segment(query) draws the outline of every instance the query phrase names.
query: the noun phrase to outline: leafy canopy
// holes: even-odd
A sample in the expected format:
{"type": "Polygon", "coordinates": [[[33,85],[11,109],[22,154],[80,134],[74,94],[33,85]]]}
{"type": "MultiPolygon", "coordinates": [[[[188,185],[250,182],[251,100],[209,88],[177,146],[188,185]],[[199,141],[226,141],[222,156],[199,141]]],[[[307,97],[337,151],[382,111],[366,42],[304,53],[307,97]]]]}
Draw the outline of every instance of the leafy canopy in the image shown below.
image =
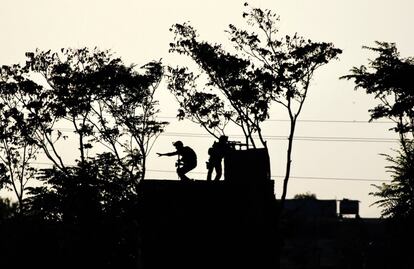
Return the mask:
{"type": "Polygon", "coordinates": [[[394,43],[380,42],[376,42],[376,47],[363,47],[369,50],[376,52],[378,55],[374,60],[370,60],[367,66],[364,65],[351,69],[351,74],[341,77],[344,79],[351,79],[355,81],[356,89],[360,88],[365,89],[367,94],[371,94],[381,102],[378,105],[369,111],[371,115],[371,120],[383,118],[388,118],[395,122],[395,126],[391,129],[398,133],[400,137],[400,149],[396,151],[396,157],[387,154],[383,154],[390,165],[386,167],[391,176],[391,183],[384,183],[381,185],[373,185],[378,189],[370,194],[380,199],[373,204],[379,205],[382,209],[382,216],[400,219],[414,218],[414,123],[414,59],[410,57],[405,59],[401,57],[394,43]]]}
{"type": "Polygon", "coordinates": [[[209,131],[212,135],[218,136],[219,131],[223,133],[227,123],[232,122],[241,128],[246,138],[246,142],[256,146],[253,134],[257,134],[262,145],[266,146],[262,133],[261,125],[269,116],[269,109],[272,102],[276,102],[287,108],[291,120],[295,121],[301,110],[314,71],[336,57],[341,51],[329,43],[308,41],[296,34],[283,36],[278,35],[278,27],[279,17],[270,10],[263,10],[256,8],[250,8],[243,16],[246,20],[248,26],[254,28],[252,32],[230,25],[227,31],[229,38],[237,53],[228,52],[220,45],[200,40],[196,30],[187,23],[173,25],[171,30],[174,34],[174,40],[170,45],[170,51],[190,57],[197,65],[201,72],[197,75],[186,67],[170,68],[170,77],[169,88],[175,95],[180,104],[179,118],[188,118],[198,123],[209,131]]]}

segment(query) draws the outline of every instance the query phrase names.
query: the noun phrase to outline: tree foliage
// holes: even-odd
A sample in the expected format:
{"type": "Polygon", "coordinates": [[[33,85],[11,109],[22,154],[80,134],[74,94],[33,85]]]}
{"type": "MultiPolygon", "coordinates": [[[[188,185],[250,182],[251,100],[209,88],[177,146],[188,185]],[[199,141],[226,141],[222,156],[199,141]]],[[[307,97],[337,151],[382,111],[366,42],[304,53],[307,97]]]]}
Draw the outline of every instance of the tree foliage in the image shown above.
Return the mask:
{"type": "Polygon", "coordinates": [[[396,157],[384,154],[387,161],[391,163],[387,168],[391,175],[392,183],[384,183],[379,186],[375,186],[378,190],[370,193],[380,199],[374,203],[382,207],[382,217],[403,218],[413,217],[414,199],[414,104],[414,58],[401,58],[395,43],[377,42],[375,47],[363,47],[379,54],[375,59],[371,60],[367,66],[363,65],[352,69],[350,74],[340,78],[354,80],[356,85],[356,89],[361,88],[365,90],[367,94],[371,94],[381,102],[375,107],[369,110],[372,120],[383,118],[387,118],[395,122],[395,126],[391,129],[399,134],[401,149],[396,151],[396,157]]]}
{"type": "MultiPolygon", "coordinates": [[[[103,51],[96,49],[80,48],[82,49],[63,49],[59,52],[39,51],[26,53],[27,61],[25,65],[2,66],[1,88],[1,115],[5,120],[2,124],[2,132],[3,150],[9,154],[19,168],[29,163],[28,158],[34,158],[37,148],[42,151],[57,169],[71,177],[72,172],[59,145],[66,140],[71,138],[78,142],[78,160],[79,167],[85,166],[99,154],[106,152],[112,153],[116,162],[123,170],[122,175],[136,183],[145,177],[146,158],[156,138],[162,131],[167,122],[158,121],[156,117],[158,110],[154,94],[163,76],[163,67],[159,61],[151,62],[143,66],[137,71],[135,66],[126,66],[120,58],[114,57],[110,51],[103,51]],[[71,127],[64,129],[60,126],[71,127]]],[[[12,176],[10,166],[3,162],[8,170],[8,177],[12,176]]],[[[31,168],[25,167],[25,173],[32,172],[31,168]]]]}
{"type": "Polygon", "coordinates": [[[25,207],[20,209],[21,216],[3,225],[19,234],[8,247],[0,243],[0,249],[7,249],[15,257],[16,250],[33,238],[39,250],[31,253],[47,252],[52,255],[55,262],[67,260],[74,265],[84,258],[92,266],[136,265],[138,259],[139,237],[139,228],[137,224],[137,190],[139,181],[145,178],[146,159],[152,145],[167,123],[157,120],[158,104],[154,96],[163,75],[163,67],[160,61],[153,61],[138,68],[134,65],[128,66],[109,52],[96,49],[81,48],[77,49],[63,49],[59,52],[38,51],[27,53],[27,62],[23,65],[3,66],[1,70],[0,91],[0,116],[2,120],[0,138],[1,142],[0,185],[13,188],[12,172],[36,180],[35,184],[22,185],[21,192],[26,194],[24,201],[25,207]],[[35,157],[43,153],[52,163],[51,167],[37,170],[33,168],[35,157]],[[35,235],[31,232],[48,228],[53,228],[45,234],[40,233],[35,235]],[[77,156],[74,164],[68,153],[68,147],[77,156]],[[30,223],[30,230],[23,224],[30,223]]]}
{"type": "Polygon", "coordinates": [[[243,15],[248,25],[253,31],[240,29],[234,25],[230,25],[227,31],[231,42],[235,47],[236,53],[231,53],[224,50],[222,45],[213,44],[208,42],[200,41],[195,29],[186,23],[174,25],[170,30],[175,34],[174,41],[170,45],[170,51],[189,56],[201,70],[201,74],[195,74],[184,67],[171,68],[169,88],[176,96],[180,104],[179,118],[187,117],[200,124],[212,133],[218,128],[221,132],[228,121],[233,122],[242,128],[247,144],[256,145],[253,135],[257,135],[262,146],[266,147],[266,142],[262,132],[262,124],[269,116],[269,109],[272,102],[278,103],[287,110],[290,121],[290,125],[286,166],[286,171],[282,196],[282,200],[286,198],[288,180],[290,174],[292,145],[297,120],[307,96],[313,74],[320,67],[337,58],[341,51],[330,43],[312,41],[301,37],[296,34],[281,36],[278,32],[279,16],[272,11],[249,7],[246,2],[247,11],[243,15]]]}
{"type": "Polygon", "coordinates": [[[308,200],[315,200],[317,199],[316,194],[309,192],[305,192],[307,193],[303,193],[295,194],[293,198],[293,199],[308,200]]]}
{"type": "Polygon", "coordinates": [[[407,145],[409,150],[407,152],[403,149],[398,150],[396,156],[384,155],[390,164],[387,168],[392,180],[391,183],[384,183],[378,186],[376,184],[377,191],[369,193],[379,199],[374,204],[379,205],[382,209],[381,213],[383,217],[387,217],[401,219],[408,219],[414,217],[414,144],[411,140],[407,145]]]}
{"type": "MultiPolygon", "coordinates": [[[[60,109],[57,115],[72,123],[75,130],[79,137],[80,161],[85,162],[85,150],[90,149],[93,142],[101,143],[115,155],[124,168],[129,170],[132,177],[144,170],[143,165],[155,137],[162,131],[166,123],[157,121],[155,117],[157,112],[154,94],[161,80],[163,73],[161,62],[151,62],[143,66],[144,74],[135,71],[134,66],[127,66],[118,58],[114,58],[109,51],[90,50],[84,47],[83,49],[63,49],[61,54],[39,52],[35,54],[29,54],[29,64],[33,71],[40,73],[51,87],[52,92],[57,99],[53,105],[60,109]]],[[[139,178],[145,177],[143,172],[139,178]]]]}
{"type": "MultiPolygon", "coordinates": [[[[276,81],[276,87],[274,87],[271,96],[273,101],[285,108],[288,114],[290,122],[287,151],[285,175],[281,197],[282,205],[286,197],[292,160],[292,156],[293,141],[297,120],[301,112],[307,96],[311,80],[316,70],[338,56],[343,51],[334,47],[332,43],[320,42],[313,42],[312,40],[303,38],[297,34],[291,35],[280,36],[277,24],[279,21],[279,16],[270,10],[262,10],[258,8],[250,8],[248,12],[243,13],[243,17],[247,20],[248,25],[252,26],[257,31],[251,32],[239,29],[235,25],[230,25],[229,32],[237,50],[243,53],[252,61],[255,66],[259,66],[276,81]]],[[[249,6],[246,2],[245,6],[249,6]]]]}
{"type": "Polygon", "coordinates": [[[112,153],[105,153],[97,156],[96,158],[88,160],[86,164],[70,167],[69,170],[70,174],[65,173],[56,168],[42,169],[38,175],[38,179],[45,184],[38,187],[29,187],[28,210],[28,214],[44,220],[64,223],[67,224],[79,224],[100,221],[108,217],[122,218],[132,213],[128,209],[134,205],[134,200],[136,199],[135,182],[131,180],[116,159],[112,153]]]}
{"type": "Polygon", "coordinates": [[[10,199],[6,198],[1,198],[0,196],[0,226],[4,220],[11,218],[16,214],[17,210],[17,204],[12,202],[10,199]]]}
{"type": "Polygon", "coordinates": [[[344,79],[351,79],[355,81],[356,89],[361,88],[365,90],[367,94],[372,94],[380,103],[375,107],[369,110],[372,120],[383,118],[387,118],[397,123],[392,129],[400,135],[402,142],[406,139],[413,139],[414,131],[414,92],[413,88],[414,82],[414,57],[402,58],[397,49],[396,44],[384,42],[376,42],[376,47],[370,47],[364,46],[364,48],[378,53],[378,55],[375,59],[370,61],[368,65],[364,65],[351,69],[351,74],[341,77],[344,79]]]}
{"type": "MultiPolygon", "coordinates": [[[[246,143],[256,146],[252,134],[257,133],[261,136],[260,124],[268,117],[268,113],[272,83],[272,77],[268,76],[259,69],[254,69],[249,60],[243,59],[236,55],[224,51],[220,45],[199,41],[195,30],[189,24],[176,24],[171,29],[175,35],[175,42],[170,44],[170,51],[190,56],[197,64],[207,77],[207,81],[202,88],[206,89],[201,91],[196,83],[201,80],[199,75],[195,75],[184,67],[170,68],[171,73],[169,87],[179,101],[181,108],[179,112],[179,118],[187,117],[200,124],[212,134],[218,137],[220,133],[224,135],[224,128],[230,120],[241,128],[246,138],[246,143]],[[216,91],[212,92],[213,87],[216,91]]],[[[260,141],[264,144],[264,140],[260,141]]]]}
{"type": "Polygon", "coordinates": [[[25,196],[25,190],[28,185],[30,179],[34,177],[36,169],[31,166],[31,162],[35,160],[38,149],[31,138],[34,132],[32,124],[26,125],[22,123],[28,121],[30,115],[25,114],[22,103],[24,97],[16,92],[25,91],[32,87],[36,88],[36,84],[24,80],[21,75],[20,67],[16,65],[9,67],[4,65],[0,69],[0,162],[0,189],[5,188],[6,190],[13,191],[17,199],[20,209],[23,208],[23,203],[25,196]],[[19,98],[11,98],[14,94],[19,98]]]}

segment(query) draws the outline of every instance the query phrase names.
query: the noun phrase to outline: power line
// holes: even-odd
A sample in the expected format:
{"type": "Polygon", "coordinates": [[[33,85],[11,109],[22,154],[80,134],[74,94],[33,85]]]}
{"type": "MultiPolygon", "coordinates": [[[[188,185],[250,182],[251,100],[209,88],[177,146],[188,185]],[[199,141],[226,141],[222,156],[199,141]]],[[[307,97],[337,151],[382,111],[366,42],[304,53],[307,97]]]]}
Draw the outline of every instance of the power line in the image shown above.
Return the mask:
{"type": "MultiPolygon", "coordinates": [[[[394,122],[390,121],[372,121],[352,120],[319,120],[310,119],[306,120],[297,120],[298,122],[315,123],[356,123],[371,124],[375,123],[382,124],[394,124],[394,122]]],[[[290,122],[290,120],[278,119],[269,119],[265,121],[282,122],[290,122]]]]}
{"type": "MultiPolygon", "coordinates": [[[[346,181],[354,181],[375,182],[391,182],[388,180],[362,178],[358,178],[330,177],[325,177],[303,176],[290,176],[290,178],[300,179],[313,180],[325,180],[346,181]]],[[[176,174],[176,171],[171,170],[153,169],[146,169],[146,171],[150,172],[171,173],[176,174]]],[[[32,164],[45,165],[52,165],[52,163],[42,162],[32,162],[32,164]]],[[[196,174],[204,175],[208,174],[206,172],[192,171],[189,173],[196,174]]],[[[270,177],[274,179],[280,178],[284,178],[286,176],[280,175],[275,175],[270,177]]]]}
{"type": "MultiPolygon", "coordinates": [[[[314,123],[351,123],[376,124],[376,123],[381,124],[394,124],[396,123],[390,120],[376,120],[372,121],[368,120],[333,120],[313,119],[298,119],[297,122],[314,123]]],[[[268,118],[263,122],[291,122],[291,120],[289,119],[272,119],[268,118]]],[[[175,116],[163,116],[159,115],[158,114],[157,119],[169,119],[180,120],[175,116]]],[[[108,117],[112,117],[112,115],[110,114],[104,113],[103,116],[108,117]]]]}
{"type": "MultiPolygon", "coordinates": [[[[382,124],[396,124],[392,121],[383,121],[375,120],[377,121],[361,120],[328,120],[308,119],[298,119],[297,122],[316,123],[355,123],[360,124],[358,123],[369,124],[377,124],[375,123],[382,124]]],[[[264,121],[267,122],[290,122],[290,120],[288,119],[268,119],[264,121]]],[[[157,118],[164,119],[177,119],[176,117],[168,116],[161,116],[157,118]]]]}
{"type": "MultiPolygon", "coordinates": [[[[352,181],[356,181],[377,182],[391,182],[388,180],[373,179],[361,178],[352,178],[332,177],[320,177],[300,176],[290,176],[290,178],[302,179],[319,180],[331,180],[352,181]]],[[[156,172],[167,173],[176,173],[176,171],[169,170],[153,169],[147,169],[146,171],[156,172]]],[[[190,171],[192,172],[189,173],[206,175],[208,173],[204,172],[190,171]]],[[[281,175],[275,175],[277,176],[272,176],[270,177],[274,179],[279,178],[283,178],[285,177],[281,175]]]]}
{"type": "MultiPolygon", "coordinates": [[[[364,142],[387,143],[394,143],[399,141],[398,139],[390,138],[368,137],[349,137],[343,136],[345,137],[331,136],[295,136],[293,140],[302,141],[325,142],[364,142]]],[[[164,132],[159,135],[161,136],[178,137],[201,138],[209,138],[213,137],[209,134],[206,134],[190,132],[164,132]]],[[[268,135],[263,137],[266,140],[280,140],[278,141],[288,140],[288,136],[268,135]]],[[[56,128],[54,129],[63,132],[73,132],[76,130],[69,128],[56,128]]],[[[244,139],[244,135],[228,135],[229,137],[236,138],[244,139]]]]}
{"type": "MultiPolygon", "coordinates": [[[[386,121],[387,120],[377,120],[373,121],[367,120],[331,120],[311,119],[298,119],[297,122],[312,123],[351,123],[376,124],[394,124],[396,123],[390,120],[386,121]]],[[[291,122],[291,120],[289,119],[267,119],[263,122],[291,122]]],[[[179,120],[176,116],[157,116],[157,119],[172,119],[179,120]]],[[[103,116],[108,117],[112,117],[112,115],[110,114],[105,114],[104,112],[103,116]]]]}
{"type": "MultiPolygon", "coordinates": [[[[361,178],[351,178],[333,177],[319,177],[301,176],[290,176],[290,178],[303,179],[309,179],[314,180],[312,179],[321,180],[330,180],[349,181],[357,181],[376,182],[390,182],[390,180],[373,179],[361,178]]],[[[284,176],[272,176],[272,178],[284,178],[284,176]]]]}
{"type": "MultiPolygon", "coordinates": [[[[316,141],[339,142],[382,142],[391,143],[398,142],[398,139],[388,138],[364,137],[346,137],[324,136],[295,136],[293,140],[312,141],[316,141]]],[[[194,133],[168,132],[164,132],[166,133],[161,133],[161,136],[185,137],[209,138],[212,136],[208,134],[194,133]]],[[[289,138],[286,136],[267,135],[269,136],[264,136],[264,140],[286,140],[289,138]]],[[[244,135],[228,135],[229,137],[238,138],[244,138],[244,135]]]]}

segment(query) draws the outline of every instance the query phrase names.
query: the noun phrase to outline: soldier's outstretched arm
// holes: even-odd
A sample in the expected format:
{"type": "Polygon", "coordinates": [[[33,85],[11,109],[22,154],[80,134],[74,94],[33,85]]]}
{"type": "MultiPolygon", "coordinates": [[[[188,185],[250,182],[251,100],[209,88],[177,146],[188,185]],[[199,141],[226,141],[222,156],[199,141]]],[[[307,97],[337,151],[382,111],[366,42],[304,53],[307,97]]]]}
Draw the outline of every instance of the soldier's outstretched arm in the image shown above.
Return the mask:
{"type": "Polygon", "coordinates": [[[164,156],[171,156],[178,155],[178,152],[170,152],[168,153],[157,153],[159,157],[164,156]]]}

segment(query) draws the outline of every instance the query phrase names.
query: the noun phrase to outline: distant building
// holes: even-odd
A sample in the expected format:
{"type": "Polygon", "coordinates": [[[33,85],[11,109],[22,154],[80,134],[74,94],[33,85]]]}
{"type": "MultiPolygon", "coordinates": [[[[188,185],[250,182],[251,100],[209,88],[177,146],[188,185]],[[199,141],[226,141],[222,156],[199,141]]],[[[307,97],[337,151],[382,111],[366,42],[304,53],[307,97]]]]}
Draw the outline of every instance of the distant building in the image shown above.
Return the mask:
{"type": "Polygon", "coordinates": [[[337,200],[328,200],[306,199],[286,199],[285,204],[284,211],[288,214],[293,217],[305,219],[313,218],[329,218],[334,219],[338,217],[337,210],[337,200]]]}
{"type": "Polygon", "coordinates": [[[383,219],[360,219],[359,214],[359,201],[346,199],[340,200],[294,199],[285,201],[285,208],[280,232],[283,233],[283,246],[281,254],[281,268],[293,269],[306,268],[317,268],[334,269],[341,268],[364,269],[393,268],[383,262],[379,264],[377,255],[382,252],[385,256],[387,248],[381,244],[386,241],[387,228],[383,219]]]}
{"type": "Polygon", "coordinates": [[[331,200],[309,199],[287,199],[285,202],[285,206],[284,210],[290,215],[302,218],[329,218],[334,219],[338,217],[348,216],[353,217],[359,217],[359,201],[357,200],[341,199],[343,200],[331,200]]]}
{"type": "Polygon", "coordinates": [[[359,201],[355,200],[344,199],[339,201],[340,205],[340,210],[339,212],[340,216],[347,215],[353,215],[357,217],[359,217],[359,201]]]}

